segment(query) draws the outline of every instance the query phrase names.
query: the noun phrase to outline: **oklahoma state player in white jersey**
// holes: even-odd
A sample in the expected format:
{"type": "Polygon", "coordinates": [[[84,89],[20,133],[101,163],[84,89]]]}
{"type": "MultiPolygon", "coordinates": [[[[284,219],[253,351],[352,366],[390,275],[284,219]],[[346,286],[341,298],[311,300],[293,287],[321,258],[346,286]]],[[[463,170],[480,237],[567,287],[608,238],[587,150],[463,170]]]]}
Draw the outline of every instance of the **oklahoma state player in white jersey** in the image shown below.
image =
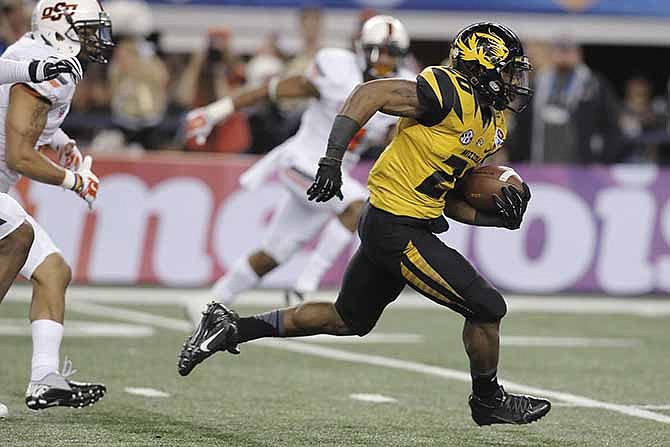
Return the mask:
{"type": "Polygon", "coordinates": [[[498,383],[499,324],[506,312],[506,304],[501,294],[479,274],[463,256],[440,241],[433,233],[445,230],[447,226],[442,214],[469,224],[514,229],[519,227],[531,193],[525,184],[522,192],[507,185],[501,192],[499,213],[480,213],[467,204],[453,186],[467,170],[483,160],[487,153],[497,150],[503,140],[495,135],[506,130],[500,111],[527,102],[533,92],[528,87],[528,71],[532,69],[517,35],[502,24],[478,23],[463,29],[454,40],[449,67],[428,67],[415,81],[377,80],[363,84],[354,91],[333,124],[325,156],[321,158],[315,182],[308,191],[309,198],[326,202],[341,193],[341,160],[349,141],[374,113],[381,111],[402,117],[395,137],[373,169],[369,181],[371,196],[360,223],[361,245],[349,264],[336,303],[308,301],[300,305],[243,318],[218,303],[210,304],[199,326],[182,351],[179,368],[219,350],[238,353],[237,344],[265,337],[293,337],[324,333],[336,335],[365,335],[372,330],[385,308],[408,285],[426,297],[463,315],[465,324],[462,336],[470,364],[473,388],[469,401],[472,417],[478,425],[505,424],[527,424],[545,416],[551,409],[550,401],[530,396],[508,394],[498,383]],[[200,346],[190,343],[196,337],[203,341],[200,346]],[[207,353],[197,353],[203,346],[207,353]]]}
{"type": "MultiPolygon", "coordinates": [[[[47,82],[38,83],[28,82],[0,85],[0,300],[19,272],[33,283],[33,292],[30,313],[33,348],[30,380],[26,393],[26,404],[30,409],[38,410],[54,406],[82,407],[93,404],[105,394],[104,385],[75,382],[67,379],[71,366],[65,365],[63,374],[59,373],[59,353],[63,332],[65,292],[71,277],[71,270],[48,235],[34,219],[7,193],[22,175],[38,182],[60,186],[73,191],[91,206],[97,195],[98,180],[91,170],[91,157],[83,159],[75,143],[59,128],[69,111],[71,100],[81,75],[81,65],[76,62],[78,72],[71,68],[74,75],[59,75],[47,82]],[[58,151],[60,164],[55,164],[35,149],[43,145],[49,145],[58,151]]],[[[68,4],[55,0],[43,0],[36,5],[32,18],[32,30],[7,49],[2,57],[18,63],[78,57],[81,62],[107,63],[106,51],[111,45],[111,22],[97,0],[75,0],[68,4]]]]}
{"type": "Polygon", "coordinates": [[[316,167],[333,121],[351,91],[365,80],[389,77],[413,79],[416,75],[401,66],[402,57],[408,49],[409,38],[402,24],[391,16],[375,16],[366,21],[362,29],[357,54],[347,49],[329,48],[320,50],[305,75],[273,80],[266,86],[243,92],[232,98],[225,98],[204,108],[193,111],[187,116],[187,137],[206,138],[215,123],[223,119],[234,110],[249,106],[265,99],[304,97],[312,98],[304,113],[297,133],[264,157],[242,176],[241,183],[244,188],[252,189],[261,184],[276,171],[285,190],[284,196],[275,209],[270,227],[261,242],[260,247],[249,256],[240,259],[213,287],[214,298],[221,303],[231,303],[239,293],[256,285],[263,276],[287,260],[305,244],[320,233],[320,238],[295,286],[299,296],[316,289],[322,276],[354,236],[359,215],[367,195],[366,188],[345,172],[358,161],[360,151],[371,144],[385,145],[397,118],[378,113],[357,134],[347,151],[343,185],[344,199],[326,204],[315,204],[308,201],[304,191],[312,182],[316,173],[316,167]]]}

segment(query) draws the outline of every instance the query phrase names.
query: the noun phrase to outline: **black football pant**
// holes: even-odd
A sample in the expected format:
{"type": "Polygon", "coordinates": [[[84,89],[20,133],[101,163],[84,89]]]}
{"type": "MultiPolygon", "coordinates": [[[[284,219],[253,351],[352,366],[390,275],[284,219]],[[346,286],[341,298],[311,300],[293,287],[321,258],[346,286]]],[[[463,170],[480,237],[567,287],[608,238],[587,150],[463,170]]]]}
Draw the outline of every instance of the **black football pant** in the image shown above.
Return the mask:
{"type": "Polygon", "coordinates": [[[406,284],[438,304],[451,308],[471,320],[486,322],[497,322],[506,314],[506,305],[500,293],[482,277],[462,255],[446,245],[430,231],[431,227],[428,220],[397,216],[367,204],[362,214],[358,229],[361,240],[361,245],[351,260],[344,275],[342,286],[335,305],[340,315],[351,330],[361,336],[372,330],[386,306],[396,299],[406,284]]]}

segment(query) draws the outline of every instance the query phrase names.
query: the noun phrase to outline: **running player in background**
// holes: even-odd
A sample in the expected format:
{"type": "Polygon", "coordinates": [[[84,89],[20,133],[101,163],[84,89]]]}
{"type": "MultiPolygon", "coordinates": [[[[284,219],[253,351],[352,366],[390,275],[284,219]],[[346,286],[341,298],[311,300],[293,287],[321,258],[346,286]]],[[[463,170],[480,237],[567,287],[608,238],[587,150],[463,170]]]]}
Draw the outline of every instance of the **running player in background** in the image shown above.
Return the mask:
{"type": "Polygon", "coordinates": [[[366,188],[346,173],[358,160],[360,152],[370,143],[385,144],[396,118],[378,113],[360,130],[349,145],[345,161],[343,187],[344,199],[325,204],[316,204],[308,201],[303,191],[313,182],[322,148],[326,145],[329,131],[335,117],[351,91],[360,83],[368,80],[395,77],[413,79],[415,75],[402,67],[402,59],[409,47],[409,37],[401,22],[391,16],[376,16],[369,19],[363,26],[356,53],[343,49],[329,48],[320,50],[305,75],[271,80],[268,85],[243,92],[233,97],[226,97],[208,106],[189,112],[186,121],[186,137],[204,141],[215,125],[236,110],[249,106],[267,98],[272,99],[304,97],[313,98],[303,115],[298,132],[259,161],[242,176],[241,183],[244,188],[252,190],[262,184],[277,171],[285,193],[283,199],[276,207],[271,224],[258,250],[240,260],[214,285],[213,292],[216,301],[226,304],[232,303],[240,293],[257,285],[262,277],[293,256],[304,244],[320,233],[320,239],[296,285],[297,295],[316,289],[322,276],[355,235],[359,215],[367,195],[366,188]]]}
{"type": "Polygon", "coordinates": [[[82,66],[75,57],[60,59],[55,57],[51,57],[44,60],[22,61],[13,60],[0,57],[0,85],[24,82],[40,83],[41,82],[55,79],[62,75],[72,75],[77,82],[82,78],[83,72],[82,66]]]}
{"type": "Polygon", "coordinates": [[[30,314],[33,349],[30,381],[26,391],[26,404],[30,409],[37,410],[55,406],[81,407],[93,404],[103,396],[106,390],[103,385],[75,382],[67,378],[74,372],[69,361],[64,365],[62,373],[58,371],[64,319],[65,293],[71,278],[71,270],[46,232],[7,192],[22,175],[41,183],[56,185],[74,192],[90,206],[97,197],[98,179],[91,170],[91,156],[83,159],[74,142],[59,128],[68,113],[78,80],[82,77],[81,65],[73,60],[76,56],[83,62],[107,63],[107,52],[111,47],[111,21],[97,0],[78,0],[76,5],[68,5],[58,0],[41,0],[33,11],[32,30],[7,49],[2,57],[21,64],[30,63],[34,60],[68,59],[72,72],[41,83],[25,82],[0,85],[0,300],[4,297],[18,273],[32,281],[33,291],[30,314]],[[49,145],[58,151],[59,164],[54,163],[35,149],[43,145],[49,145]]]}
{"type": "Polygon", "coordinates": [[[198,364],[217,351],[239,353],[238,344],[265,337],[296,337],[320,334],[364,336],[372,330],[386,307],[397,298],[406,284],[432,301],[458,312],[465,318],[462,338],[470,363],[472,390],[469,400],[472,418],[479,425],[502,424],[528,424],[545,416],[552,409],[549,400],[507,393],[497,380],[500,322],[507,310],[504,298],[460,253],[444,244],[434,233],[447,229],[443,215],[467,224],[519,229],[531,192],[526,184],[521,191],[509,186],[501,189],[497,213],[484,213],[471,208],[455,186],[466,173],[502,147],[507,132],[503,110],[523,110],[531,96],[528,77],[531,66],[515,33],[503,25],[485,22],[468,26],[457,35],[452,45],[450,65],[425,68],[415,82],[396,79],[370,81],[356,88],[335,120],[330,133],[325,156],[320,159],[316,179],[307,192],[311,201],[326,202],[342,193],[341,165],[348,143],[378,110],[401,117],[394,138],[373,167],[369,177],[370,201],[364,211],[359,230],[361,245],[347,267],[336,303],[308,301],[296,306],[243,318],[215,301],[208,306],[198,326],[181,350],[178,366],[179,374],[186,375],[198,364]]]}

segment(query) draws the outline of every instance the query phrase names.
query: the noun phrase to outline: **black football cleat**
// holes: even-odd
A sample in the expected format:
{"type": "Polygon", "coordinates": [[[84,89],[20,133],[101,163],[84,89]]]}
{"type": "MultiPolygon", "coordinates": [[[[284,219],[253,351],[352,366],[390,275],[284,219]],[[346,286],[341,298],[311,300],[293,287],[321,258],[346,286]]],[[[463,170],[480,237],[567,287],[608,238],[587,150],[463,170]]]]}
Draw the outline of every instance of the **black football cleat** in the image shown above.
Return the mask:
{"type": "Polygon", "coordinates": [[[480,398],[474,395],[470,395],[469,403],[473,420],[480,426],[495,424],[528,424],[538,420],[546,415],[551,410],[551,404],[549,400],[523,395],[516,395],[507,393],[501,385],[493,397],[485,399],[480,398]]]}
{"type": "Polygon", "coordinates": [[[29,409],[34,410],[40,410],[52,407],[66,407],[81,408],[92,405],[102,398],[106,392],[106,387],[101,384],[85,383],[68,380],[66,379],[77,371],[73,370],[70,361],[66,360],[63,373],[50,373],[40,380],[30,383],[27,388],[25,402],[29,409]]]}
{"type": "Polygon", "coordinates": [[[180,375],[186,376],[201,362],[218,351],[227,351],[233,354],[240,354],[237,345],[237,323],[239,319],[238,314],[219,303],[211,302],[203,313],[201,320],[195,330],[182,346],[178,360],[178,371],[180,375]]]}

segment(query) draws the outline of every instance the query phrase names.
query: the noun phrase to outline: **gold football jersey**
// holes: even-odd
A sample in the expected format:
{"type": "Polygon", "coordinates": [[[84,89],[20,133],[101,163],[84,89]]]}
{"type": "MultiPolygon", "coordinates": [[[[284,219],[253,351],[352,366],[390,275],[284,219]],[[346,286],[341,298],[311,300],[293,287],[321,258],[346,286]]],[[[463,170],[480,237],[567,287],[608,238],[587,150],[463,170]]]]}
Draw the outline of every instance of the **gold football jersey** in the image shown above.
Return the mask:
{"type": "Polygon", "coordinates": [[[503,113],[492,108],[480,106],[469,83],[464,76],[449,67],[435,66],[424,69],[417,78],[417,93],[422,110],[421,116],[416,119],[401,118],[397,124],[396,135],[372,168],[368,181],[371,205],[396,215],[420,218],[434,218],[441,215],[445,204],[444,197],[466,173],[502,147],[507,131],[503,113]]]}

